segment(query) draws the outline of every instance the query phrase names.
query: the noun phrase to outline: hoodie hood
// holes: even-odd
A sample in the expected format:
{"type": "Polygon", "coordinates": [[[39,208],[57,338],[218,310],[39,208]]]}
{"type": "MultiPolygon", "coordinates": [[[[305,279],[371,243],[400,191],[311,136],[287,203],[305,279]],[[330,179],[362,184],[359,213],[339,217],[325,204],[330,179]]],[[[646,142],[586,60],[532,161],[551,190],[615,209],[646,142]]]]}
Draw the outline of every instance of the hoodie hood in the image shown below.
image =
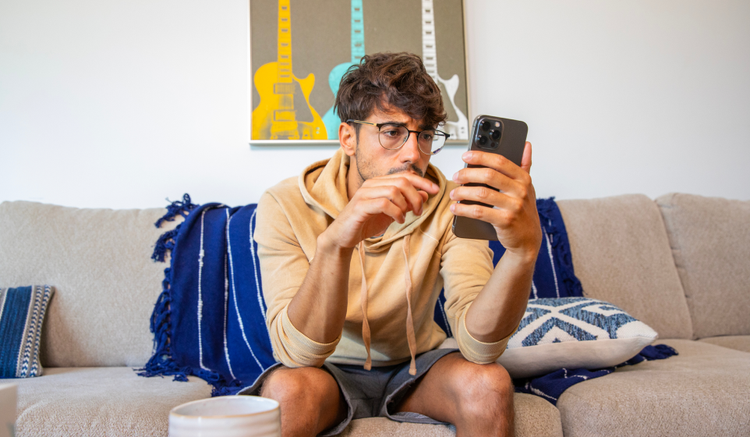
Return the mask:
{"type": "MultiPolygon", "coordinates": [[[[344,153],[342,149],[338,149],[334,155],[329,159],[317,162],[306,168],[299,177],[299,188],[306,203],[310,205],[321,209],[332,218],[336,219],[339,213],[345,208],[349,201],[347,190],[347,178],[350,165],[350,157],[344,153]]],[[[437,207],[446,190],[447,182],[442,174],[432,164],[428,164],[425,177],[438,185],[439,189],[438,193],[430,196],[423,206],[423,212],[419,217],[411,212],[407,213],[403,224],[394,221],[386,230],[382,236],[366,239],[364,246],[368,252],[379,252],[387,249],[392,242],[412,233],[437,207]]]]}

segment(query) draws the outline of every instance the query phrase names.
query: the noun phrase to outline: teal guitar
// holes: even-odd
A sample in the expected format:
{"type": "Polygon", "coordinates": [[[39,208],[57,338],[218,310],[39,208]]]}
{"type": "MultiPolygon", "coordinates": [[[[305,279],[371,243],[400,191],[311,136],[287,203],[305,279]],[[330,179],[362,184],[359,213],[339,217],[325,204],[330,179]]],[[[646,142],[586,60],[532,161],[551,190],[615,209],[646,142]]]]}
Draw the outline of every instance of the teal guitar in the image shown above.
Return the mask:
{"type": "MultiPolygon", "coordinates": [[[[335,98],[338,92],[341,80],[344,75],[351,66],[358,64],[360,60],[365,54],[362,0],[351,0],[351,62],[342,63],[334,67],[329,75],[329,85],[335,98]]],[[[324,115],[322,118],[326,128],[328,139],[337,140],[339,127],[341,121],[332,106],[324,115]]]]}

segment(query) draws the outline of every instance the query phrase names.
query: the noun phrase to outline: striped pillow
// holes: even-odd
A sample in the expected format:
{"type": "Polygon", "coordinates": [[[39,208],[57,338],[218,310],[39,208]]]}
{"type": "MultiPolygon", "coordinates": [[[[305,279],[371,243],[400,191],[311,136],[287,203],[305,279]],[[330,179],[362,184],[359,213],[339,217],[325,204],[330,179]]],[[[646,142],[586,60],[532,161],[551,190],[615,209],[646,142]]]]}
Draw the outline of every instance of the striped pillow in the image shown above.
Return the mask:
{"type": "Polygon", "coordinates": [[[42,372],[42,366],[39,360],[40,341],[43,321],[49,300],[53,292],[53,288],[48,285],[0,289],[0,378],[21,378],[41,376],[42,372]]]}

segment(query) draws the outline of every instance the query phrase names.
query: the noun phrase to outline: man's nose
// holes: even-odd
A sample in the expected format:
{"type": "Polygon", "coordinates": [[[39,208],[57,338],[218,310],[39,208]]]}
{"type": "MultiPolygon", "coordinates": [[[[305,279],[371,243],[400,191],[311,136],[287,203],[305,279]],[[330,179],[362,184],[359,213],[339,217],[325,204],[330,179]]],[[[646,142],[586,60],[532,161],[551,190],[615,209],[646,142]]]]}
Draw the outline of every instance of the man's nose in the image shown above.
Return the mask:
{"type": "Polygon", "coordinates": [[[421,157],[421,152],[419,148],[418,139],[418,134],[414,132],[410,132],[409,136],[406,142],[401,149],[401,157],[402,161],[417,162],[421,157]]]}

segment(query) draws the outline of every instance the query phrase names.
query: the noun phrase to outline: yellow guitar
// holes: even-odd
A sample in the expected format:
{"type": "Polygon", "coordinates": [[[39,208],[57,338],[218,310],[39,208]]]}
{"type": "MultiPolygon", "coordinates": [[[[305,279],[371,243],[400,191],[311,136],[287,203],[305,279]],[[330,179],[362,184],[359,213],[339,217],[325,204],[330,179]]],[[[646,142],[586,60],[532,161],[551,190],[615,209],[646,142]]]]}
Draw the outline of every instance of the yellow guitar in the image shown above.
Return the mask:
{"type": "Polygon", "coordinates": [[[254,84],[260,96],[259,106],[252,112],[252,129],[251,138],[259,140],[301,140],[319,139],[323,140],[327,138],[325,126],[321,118],[308,101],[316,79],[312,73],[302,80],[293,75],[292,66],[290,0],[279,0],[279,12],[277,61],[268,63],[258,68],[254,76],[254,84]],[[299,117],[295,107],[295,97],[300,91],[304,99],[302,111],[307,113],[307,117],[299,117]]]}

